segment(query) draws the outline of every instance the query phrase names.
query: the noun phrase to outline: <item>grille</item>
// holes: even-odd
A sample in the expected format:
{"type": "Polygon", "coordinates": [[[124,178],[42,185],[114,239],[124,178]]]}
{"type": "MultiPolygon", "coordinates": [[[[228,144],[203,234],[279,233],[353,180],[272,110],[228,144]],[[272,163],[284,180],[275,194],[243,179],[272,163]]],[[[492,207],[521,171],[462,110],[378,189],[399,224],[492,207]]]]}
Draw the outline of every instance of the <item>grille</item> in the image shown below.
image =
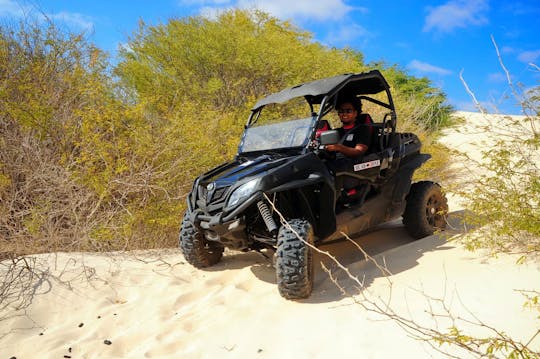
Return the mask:
{"type": "Polygon", "coordinates": [[[229,187],[224,187],[216,189],[213,195],[213,200],[221,200],[225,194],[228,188],[229,187]]]}
{"type": "Polygon", "coordinates": [[[218,188],[213,191],[208,191],[205,186],[202,185],[198,187],[198,198],[201,199],[207,203],[213,202],[217,201],[222,200],[228,188],[229,187],[224,187],[218,188]]]}

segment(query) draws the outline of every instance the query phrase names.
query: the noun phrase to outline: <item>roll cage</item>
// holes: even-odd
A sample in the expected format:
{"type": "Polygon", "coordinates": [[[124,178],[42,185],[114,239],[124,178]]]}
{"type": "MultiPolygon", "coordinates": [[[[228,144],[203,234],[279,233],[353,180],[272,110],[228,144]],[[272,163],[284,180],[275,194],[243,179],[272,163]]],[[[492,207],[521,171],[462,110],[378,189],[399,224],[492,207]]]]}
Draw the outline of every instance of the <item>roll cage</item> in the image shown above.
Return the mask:
{"type": "Polygon", "coordinates": [[[339,96],[357,96],[359,99],[371,102],[389,110],[389,114],[384,119],[385,125],[382,127],[388,127],[394,134],[396,127],[396,116],[395,109],[389,85],[378,69],[363,73],[350,73],[305,83],[288,88],[261,99],[251,108],[251,113],[246,124],[246,128],[251,127],[258,119],[264,107],[270,104],[281,104],[293,99],[303,97],[309,106],[311,114],[315,120],[312,133],[312,139],[315,133],[316,124],[326,115],[335,108],[339,96]],[[385,91],[387,101],[385,102],[369,96],[381,93],[385,91]],[[318,112],[315,111],[315,105],[319,105],[318,112]]]}

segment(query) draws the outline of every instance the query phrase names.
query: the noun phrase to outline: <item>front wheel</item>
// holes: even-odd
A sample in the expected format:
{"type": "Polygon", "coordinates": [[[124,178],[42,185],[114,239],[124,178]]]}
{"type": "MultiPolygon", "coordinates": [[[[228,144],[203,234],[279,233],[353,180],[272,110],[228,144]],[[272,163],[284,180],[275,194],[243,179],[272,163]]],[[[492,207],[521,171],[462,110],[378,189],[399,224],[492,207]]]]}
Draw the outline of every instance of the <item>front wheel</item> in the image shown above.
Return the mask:
{"type": "Polygon", "coordinates": [[[446,226],[448,210],[447,200],[438,184],[428,181],[423,181],[412,184],[411,188],[407,197],[406,207],[403,216],[403,222],[409,234],[416,239],[423,238],[432,234],[438,230],[443,230],[446,226]]]}
{"type": "Polygon", "coordinates": [[[190,220],[188,212],[186,212],[182,222],[182,227],[180,232],[179,245],[187,262],[197,268],[203,268],[211,266],[219,262],[223,255],[224,247],[220,244],[206,240],[201,232],[197,230],[197,229],[190,220]]]}
{"type": "Polygon", "coordinates": [[[287,299],[297,299],[306,298],[310,296],[313,284],[313,269],[312,250],[309,245],[313,245],[314,241],[314,233],[311,224],[306,219],[294,219],[289,221],[289,226],[284,225],[279,229],[276,256],[276,264],[277,284],[281,296],[287,299]]]}

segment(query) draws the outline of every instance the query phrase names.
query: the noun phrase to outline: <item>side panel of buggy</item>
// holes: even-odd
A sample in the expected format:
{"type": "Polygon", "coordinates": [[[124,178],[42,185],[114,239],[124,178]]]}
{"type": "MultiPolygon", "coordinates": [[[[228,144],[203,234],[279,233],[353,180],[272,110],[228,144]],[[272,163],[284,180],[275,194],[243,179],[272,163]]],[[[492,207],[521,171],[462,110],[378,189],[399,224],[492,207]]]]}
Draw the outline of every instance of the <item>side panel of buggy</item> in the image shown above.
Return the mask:
{"type": "Polygon", "coordinates": [[[421,143],[415,134],[405,133],[392,133],[388,135],[387,142],[379,140],[381,136],[385,136],[383,124],[373,124],[375,132],[374,145],[370,153],[362,158],[357,162],[352,162],[347,171],[336,173],[336,176],[341,176],[344,182],[355,183],[359,191],[365,191],[361,206],[357,209],[351,208],[336,215],[336,232],[327,239],[341,238],[341,231],[351,235],[363,232],[376,225],[397,218],[402,215],[406,204],[406,197],[410,189],[414,171],[432,156],[425,154],[420,154],[421,143]]]}

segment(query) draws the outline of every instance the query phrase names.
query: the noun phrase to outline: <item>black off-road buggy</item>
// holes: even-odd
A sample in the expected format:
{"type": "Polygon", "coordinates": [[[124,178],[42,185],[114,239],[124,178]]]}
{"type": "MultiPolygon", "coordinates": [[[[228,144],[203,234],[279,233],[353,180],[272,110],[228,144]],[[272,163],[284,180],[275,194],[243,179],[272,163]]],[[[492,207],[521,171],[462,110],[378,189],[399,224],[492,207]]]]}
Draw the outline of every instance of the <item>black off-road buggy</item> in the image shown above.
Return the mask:
{"type": "Polygon", "coordinates": [[[420,153],[421,144],[416,134],[396,132],[396,113],[388,84],[380,72],[376,70],[365,73],[346,74],[298,85],[259,100],[252,109],[235,158],[204,174],[196,179],[187,200],[187,209],[183,219],[179,243],[186,260],[195,267],[202,268],[214,265],[221,259],[225,247],[241,251],[269,249],[274,250],[278,289],[281,295],[289,299],[305,298],[311,294],[313,279],[312,249],[305,243],[317,245],[343,236],[341,232],[351,235],[362,233],[381,223],[403,216],[403,223],[412,237],[422,238],[445,226],[448,209],[446,199],[438,184],[426,181],[411,184],[412,173],[429,159],[430,155],[420,153]],[[329,168],[329,162],[337,159],[323,149],[325,145],[339,142],[339,136],[336,130],[321,132],[340,96],[357,96],[369,108],[374,122],[363,124],[371,132],[372,142],[367,154],[345,171],[334,173],[329,168]],[[362,195],[350,202],[339,184],[352,182],[362,195]]]}

